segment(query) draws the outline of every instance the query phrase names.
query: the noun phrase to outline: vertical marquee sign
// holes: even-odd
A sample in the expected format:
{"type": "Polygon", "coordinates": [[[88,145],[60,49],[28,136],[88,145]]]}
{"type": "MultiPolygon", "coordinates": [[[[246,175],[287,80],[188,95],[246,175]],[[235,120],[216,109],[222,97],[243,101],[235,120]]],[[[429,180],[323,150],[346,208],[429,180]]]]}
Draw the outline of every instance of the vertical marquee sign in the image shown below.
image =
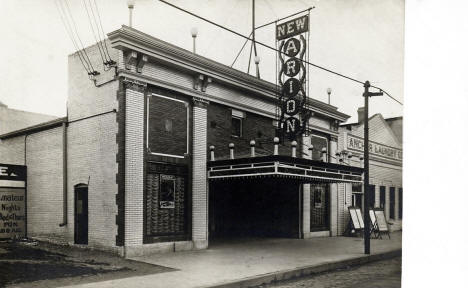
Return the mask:
{"type": "Polygon", "coordinates": [[[308,118],[310,117],[309,111],[305,108],[307,96],[306,95],[306,71],[304,63],[304,58],[306,54],[307,45],[304,34],[309,31],[309,16],[305,15],[280,24],[276,24],[276,39],[279,43],[278,55],[280,61],[279,65],[278,82],[281,87],[278,104],[280,133],[283,139],[294,140],[300,135],[304,133],[307,129],[308,118]]]}
{"type": "Polygon", "coordinates": [[[26,236],[26,166],[5,164],[0,164],[0,239],[6,239],[21,238],[26,236]]]}

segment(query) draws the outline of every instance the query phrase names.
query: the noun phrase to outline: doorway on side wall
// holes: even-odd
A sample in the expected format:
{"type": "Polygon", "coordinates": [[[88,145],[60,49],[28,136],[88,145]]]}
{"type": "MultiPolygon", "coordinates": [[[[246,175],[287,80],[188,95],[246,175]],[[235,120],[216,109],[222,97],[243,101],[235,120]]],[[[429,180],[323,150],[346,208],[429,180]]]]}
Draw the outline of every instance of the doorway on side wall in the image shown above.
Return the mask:
{"type": "Polygon", "coordinates": [[[74,200],[75,205],[74,214],[74,240],[75,244],[88,244],[88,185],[84,184],[78,184],[74,186],[74,200]]]}

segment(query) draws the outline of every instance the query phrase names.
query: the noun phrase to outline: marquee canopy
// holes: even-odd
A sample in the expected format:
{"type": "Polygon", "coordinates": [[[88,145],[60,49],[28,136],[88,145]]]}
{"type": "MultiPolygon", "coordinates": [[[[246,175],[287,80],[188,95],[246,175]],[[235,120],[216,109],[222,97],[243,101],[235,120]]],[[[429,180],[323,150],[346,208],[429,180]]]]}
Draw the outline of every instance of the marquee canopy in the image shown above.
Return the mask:
{"type": "Polygon", "coordinates": [[[276,178],[295,179],[301,182],[306,183],[326,182],[327,183],[363,183],[363,168],[324,162],[319,161],[280,155],[272,155],[268,156],[253,157],[223,160],[208,161],[208,179],[212,181],[235,179],[276,178]]]}

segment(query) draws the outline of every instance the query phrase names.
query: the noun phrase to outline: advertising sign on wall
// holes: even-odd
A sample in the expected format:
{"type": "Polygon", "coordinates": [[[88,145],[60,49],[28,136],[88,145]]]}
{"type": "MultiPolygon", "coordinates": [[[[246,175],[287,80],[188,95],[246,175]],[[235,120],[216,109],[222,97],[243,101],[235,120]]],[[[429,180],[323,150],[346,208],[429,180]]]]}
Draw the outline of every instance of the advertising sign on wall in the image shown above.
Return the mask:
{"type": "Polygon", "coordinates": [[[26,236],[26,211],[25,213],[26,206],[25,202],[26,192],[25,186],[26,180],[26,166],[5,164],[0,164],[0,239],[4,239],[21,238],[26,236]]]}
{"type": "MultiPolygon", "coordinates": [[[[388,158],[393,160],[397,160],[402,161],[402,150],[400,149],[384,145],[371,141],[369,141],[369,153],[378,156],[388,158]]],[[[364,139],[350,134],[346,134],[344,138],[346,142],[345,144],[347,148],[352,151],[356,151],[363,152],[364,150],[364,139]]]]}
{"type": "Polygon", "coordinates": [[[4,239],[19,238],[25,237],[25,188],[3,187],[0,190],[0,239],[4,239]]]}

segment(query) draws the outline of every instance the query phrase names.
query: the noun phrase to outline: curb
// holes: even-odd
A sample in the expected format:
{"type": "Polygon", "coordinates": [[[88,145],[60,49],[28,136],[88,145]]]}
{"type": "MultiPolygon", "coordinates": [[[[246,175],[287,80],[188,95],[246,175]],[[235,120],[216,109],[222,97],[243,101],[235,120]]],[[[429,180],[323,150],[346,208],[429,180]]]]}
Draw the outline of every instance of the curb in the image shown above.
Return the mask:
{"type": "Polygon", "coordinates": [[[242,279],[229,282],[226,282],[210,286],[206,286],[203,288],[243,288],[254,287],[267,284],[274,282],[296,278],[302,277],[335,270],[351,266],[357,266],[377,261],[402,256],[402,249],[370,255],[359,256],[341,261],[332,262],[328,262],[321,264],[301,267],[264,274],[242,279]]]}

